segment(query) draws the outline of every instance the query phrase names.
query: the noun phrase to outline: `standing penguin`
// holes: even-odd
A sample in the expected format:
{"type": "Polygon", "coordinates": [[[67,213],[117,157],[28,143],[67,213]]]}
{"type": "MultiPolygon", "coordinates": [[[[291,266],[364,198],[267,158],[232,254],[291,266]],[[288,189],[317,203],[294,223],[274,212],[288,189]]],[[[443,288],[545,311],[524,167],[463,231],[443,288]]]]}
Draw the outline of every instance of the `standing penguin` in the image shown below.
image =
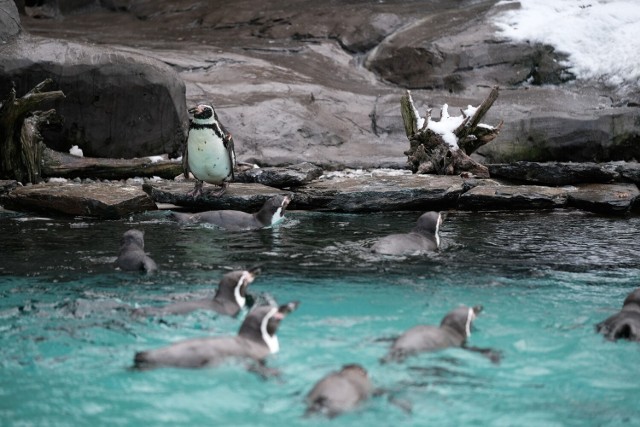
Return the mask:
{"type": "Polygon", "coordinates": [[[349,364],[343,366],[340,371],[332,372],[317,382],[308,394],[306,398],[307,407],[306,416],[315,413],[319,413],[331,418],[353,409],[369,397],[372,391],[372,385],[367,372],[360,364],[349,364]]]}
{"type": "Polygon", "coordinates": [[[626,339],[632,341],[640,341],[640,287],[628,294],[624,301],[620,312],[613,315],[596,325],[597,332],[601,333],[609,340],[614,341],[618,339],[626,339]]]}
{"type": "Polygon", "coordinates": [[[253,282],[255,278],[261,271],[259,267],[255,267],[248,270],[238,270],[227,273],[223,276],[219,283],[214,297],[197,300],[176,302],[163,307],[152,307],[136,309],[134,313],[140,315],[176,315],[187,314],[197,310],[204,310],[213,311],[219,314],[235,317],[245,307],[247,298],[246,291],[249,285],[253,282]]]}
{"type": "Polygon", "coordinates": [[[442,222],[442,217],[440,213],[431,211],[425,213],[419,217],[414,228],[409,233],[397,234],[393,234],[379,239],[371,248],[371,252],[386,255],[414,255],[437,250],[440,245],[439,229],[442,222]]]}
{"type": "Polygon", "coordinates": [[[180,341],[166,347],[136,353],[134,359],[134,368],[141,369],[147,369],[161,367],[198,368],[216,366],[229,359],[243,359],[261,363],[270,355],[279,351],[279,343],[276,332],[282,319],[297,308],[299,303],[295,301],[276,307],[265,305],[256,307],[248,313],[236,336],[213,337],[190,339],[180,341]]]}
{"type": "Polygon", "coordinates": [[[125,232],[122,237],[119,255],[115,263],[116,267],[124,271],[145,271],[148,273],[154,273],[157,269],[157,264],[144,252],[144,235],[141,230],[132,229],[125,232]]]}
{"type": "Polygon", "coordinates": [[[199,197],[203,191],[203,182],[221,186],[220,190],[211,194],[215,196],[220,196],[225,193],[230,181],[233,179],[236,160],[233,141],[232,137],[220,123],[212,105],[200,105],[188,111],[194,115],[190,123],[186,146],[183,158],[184,174],[186,179],[191,172],[196,180],[195,189],[188,194],[194,198],[199,197]]]}

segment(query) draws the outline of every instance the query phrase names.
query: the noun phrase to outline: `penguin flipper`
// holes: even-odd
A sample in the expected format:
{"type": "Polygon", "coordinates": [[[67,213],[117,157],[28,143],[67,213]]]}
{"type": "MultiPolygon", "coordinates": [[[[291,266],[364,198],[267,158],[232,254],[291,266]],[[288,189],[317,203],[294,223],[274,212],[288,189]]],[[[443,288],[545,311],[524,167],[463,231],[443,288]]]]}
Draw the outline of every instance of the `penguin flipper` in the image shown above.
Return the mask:
{"type": "Polygon", "coordinates": [[[470,351],[479,353],[488,358],[491,362],[495,364],[499,364],[502,358],[502,352],[500,351],[489,348],[483,348],[472,346],[462,345],[461,348],[465,349],[470,351]]]}
{"type": "Polygon", "coordinates": [[[234,171],[236,164],[236,159],[234,145],[233,137],[229,134],[225,134],[225,138],[224,141],[228,156],[231,167],[230,168],[230,181],[233,181],[235,176],[234,171]]]}
{"type": "Polygon", "coordinates": [[[157,265],[154,260],[147,256],[143,259],[143,270],[147,272],[146,273],[150,274],[155,273],[158,269],[157,265]]]}
{"type": "Polygon", "coordinates": [[[234,170],[237,164],[235,152],[234,140],[231,134],[222,123],[221,124],[216,113],[215,118],[219,125],[222,136],[223,143],[227,151],[231,171],[230,176],[232,182],[234,178],[234,170]]]}
{"type": "Polygon", "coordinates": [[[188,144],[186,140],[185,141],[183,150],[182,161],[182,165],[183,173],[185,180],[189,179],[190,171],[188,160],[188,144]]]}

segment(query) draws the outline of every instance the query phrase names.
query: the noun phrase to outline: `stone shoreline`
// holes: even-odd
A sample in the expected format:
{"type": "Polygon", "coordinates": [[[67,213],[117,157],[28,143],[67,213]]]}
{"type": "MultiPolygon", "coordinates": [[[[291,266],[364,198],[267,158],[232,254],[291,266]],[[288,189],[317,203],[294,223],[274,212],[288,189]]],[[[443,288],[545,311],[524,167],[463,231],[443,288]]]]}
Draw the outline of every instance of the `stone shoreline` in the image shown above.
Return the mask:
{"type": "Polygon", "coordinates": [[[0,205],[9,210],[111,219],[165,207],[195,211],[222,209],[255,211],[269,198],[277,194],[288,194],[293,198],[288,209],[340,212],[403,211],[409,210],[418,211],[455,209],[476,211],[491,210],[530,210],[572,208],[604,214],[621,215],[640,212],[639,165],[635,163],[582,164],[578,163],[536,163],[523,162],[509,165],[490,165],[494,178],[488,179],[465,178],[460,176],[413,175],[407,171],[382,169],[367,171],[326,172],[308,163],[282,168],[259,168],[240,173],[225,195],[219,198],[206,196],[193,200],[186,195],[193,187],[193,181],[153,179],[136,179],[125,182],[99,182],[73,181],[51,182],[21,187],[10,181],[0,182],[0,205]],[[558,185],[540,185],[540,181],[553,182],[558,185]],[[510,179],[500,178],[495,175],[506,175],[510,179]]]}

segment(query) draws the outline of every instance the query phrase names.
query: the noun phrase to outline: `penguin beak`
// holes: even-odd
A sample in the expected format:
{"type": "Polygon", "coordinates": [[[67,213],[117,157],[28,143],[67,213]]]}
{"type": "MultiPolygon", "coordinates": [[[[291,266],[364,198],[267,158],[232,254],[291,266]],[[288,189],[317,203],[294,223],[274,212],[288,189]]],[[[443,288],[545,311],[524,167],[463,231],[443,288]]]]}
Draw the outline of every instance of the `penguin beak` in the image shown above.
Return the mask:
{"type": "Polygon", "coordinates": [[[285,196],[284,198],[281,206],[283,210],[287,207],[291,200],[292,199],[288,196],[285,196]]]}
{"type": "Polygon", "coordinates": [[[187,111],[191,114],[197,114],[202,113],[203,109],[203,107],[202,105],[198,105],[198,106],[192,108],[187,111]]]}
{"type": "Polygon", "coordinates": [[[481,305],[477,305],[472,308],[475,315],[477,315],[481,313],[483,309],[483,306],[481,305]]]}
{"type": "Polygon", "coordinates": [[[261,274],[261,266],[256,266],[249,268],[247,271],[253,275],[254,277],[260,274],[261,274]]]}
{"type": "Polygon", "coordinates": [[[279,320],[281,320],[282,319],[292,312],[296,310],[299,305],[299,301],[295,301],[282,305],[278,308],[278,312],[273,316],[279,320]]]}

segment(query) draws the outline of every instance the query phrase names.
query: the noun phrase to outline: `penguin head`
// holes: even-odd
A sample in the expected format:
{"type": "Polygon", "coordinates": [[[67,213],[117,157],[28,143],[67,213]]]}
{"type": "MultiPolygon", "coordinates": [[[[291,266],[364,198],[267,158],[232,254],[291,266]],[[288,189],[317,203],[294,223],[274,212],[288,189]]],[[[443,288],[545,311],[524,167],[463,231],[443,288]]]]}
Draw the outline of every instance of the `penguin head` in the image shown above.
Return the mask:
{"type": "Polygon", "coordinates": [[[282,320],[290,313],[296,310],[299,305],[299,301],[294,301],[277,307],[266,305],[259,306],[255,308],[248,314],[240,328],[238,335],[258,343],[265,344],[269,349],[271,353],[275,353],[279,351],[279,344],[276,332],[282,320]]]}
{"type": "Polygon", "coordinates": [[[214,109],[211,105],[201,104],[197,106],[188,110],[194,116],[194,120],[198,123],[212,123],[215,119],[215,113],[214,109]]]}
{"type": "Polygon", "coordinates": [[[635,311],[640,311],[640,288],[637,288],[629,294],[625,299],[623,305],[623,309],[626,311],[632,310],[635,311]]]}
{"type": "Polygon", "coordinates": [[[248,270],[239,270],[230,272],[224,275],[220,281],[214,299],[221,298],[230,299],[236,302],[241,309],[246,303],[246,291],[248,287],[255,279],[261,271],[260,267],[255,267],[248,270]]]}
{"type": "Polygon", "coordinates": [[[140,248],[140,249],[144,249],[144,234],[142,231],[135,229],[130,229],[124,233],[121,239],[121,247],[130,246],[136,246],[140,248]]]}
{"type": "Polygon", "coordinates": [[[365,368],[358,364],[346,364],[342,366],[340,373],[346,375],[361,378],[368,378],[368,373],[365,368]]]}
{"type": "Polygon", "coordinates": [[[470,337],[472,324],[476,317],[482,310],[482,306],[469,307],[467,306],[461,306],[449,312],[441,321],[440,327],[448,327],[456,331],[466,339],[470,337]]]}
{"type": "Polygon", "coordinates": [[[438,237],[439,229],[442,223],[442,216],[439,212],[431,211],[423,214],[419,217],[413,230],[414,231],[419,233],[438,237]]]}
{"type": "Polygon", "coordinates": [[[287,207],[291,200],[289,196],[277,195],[267,200],[256,216],[259,221],[266,226],[272,226],[283,218],[287,207]]]}

